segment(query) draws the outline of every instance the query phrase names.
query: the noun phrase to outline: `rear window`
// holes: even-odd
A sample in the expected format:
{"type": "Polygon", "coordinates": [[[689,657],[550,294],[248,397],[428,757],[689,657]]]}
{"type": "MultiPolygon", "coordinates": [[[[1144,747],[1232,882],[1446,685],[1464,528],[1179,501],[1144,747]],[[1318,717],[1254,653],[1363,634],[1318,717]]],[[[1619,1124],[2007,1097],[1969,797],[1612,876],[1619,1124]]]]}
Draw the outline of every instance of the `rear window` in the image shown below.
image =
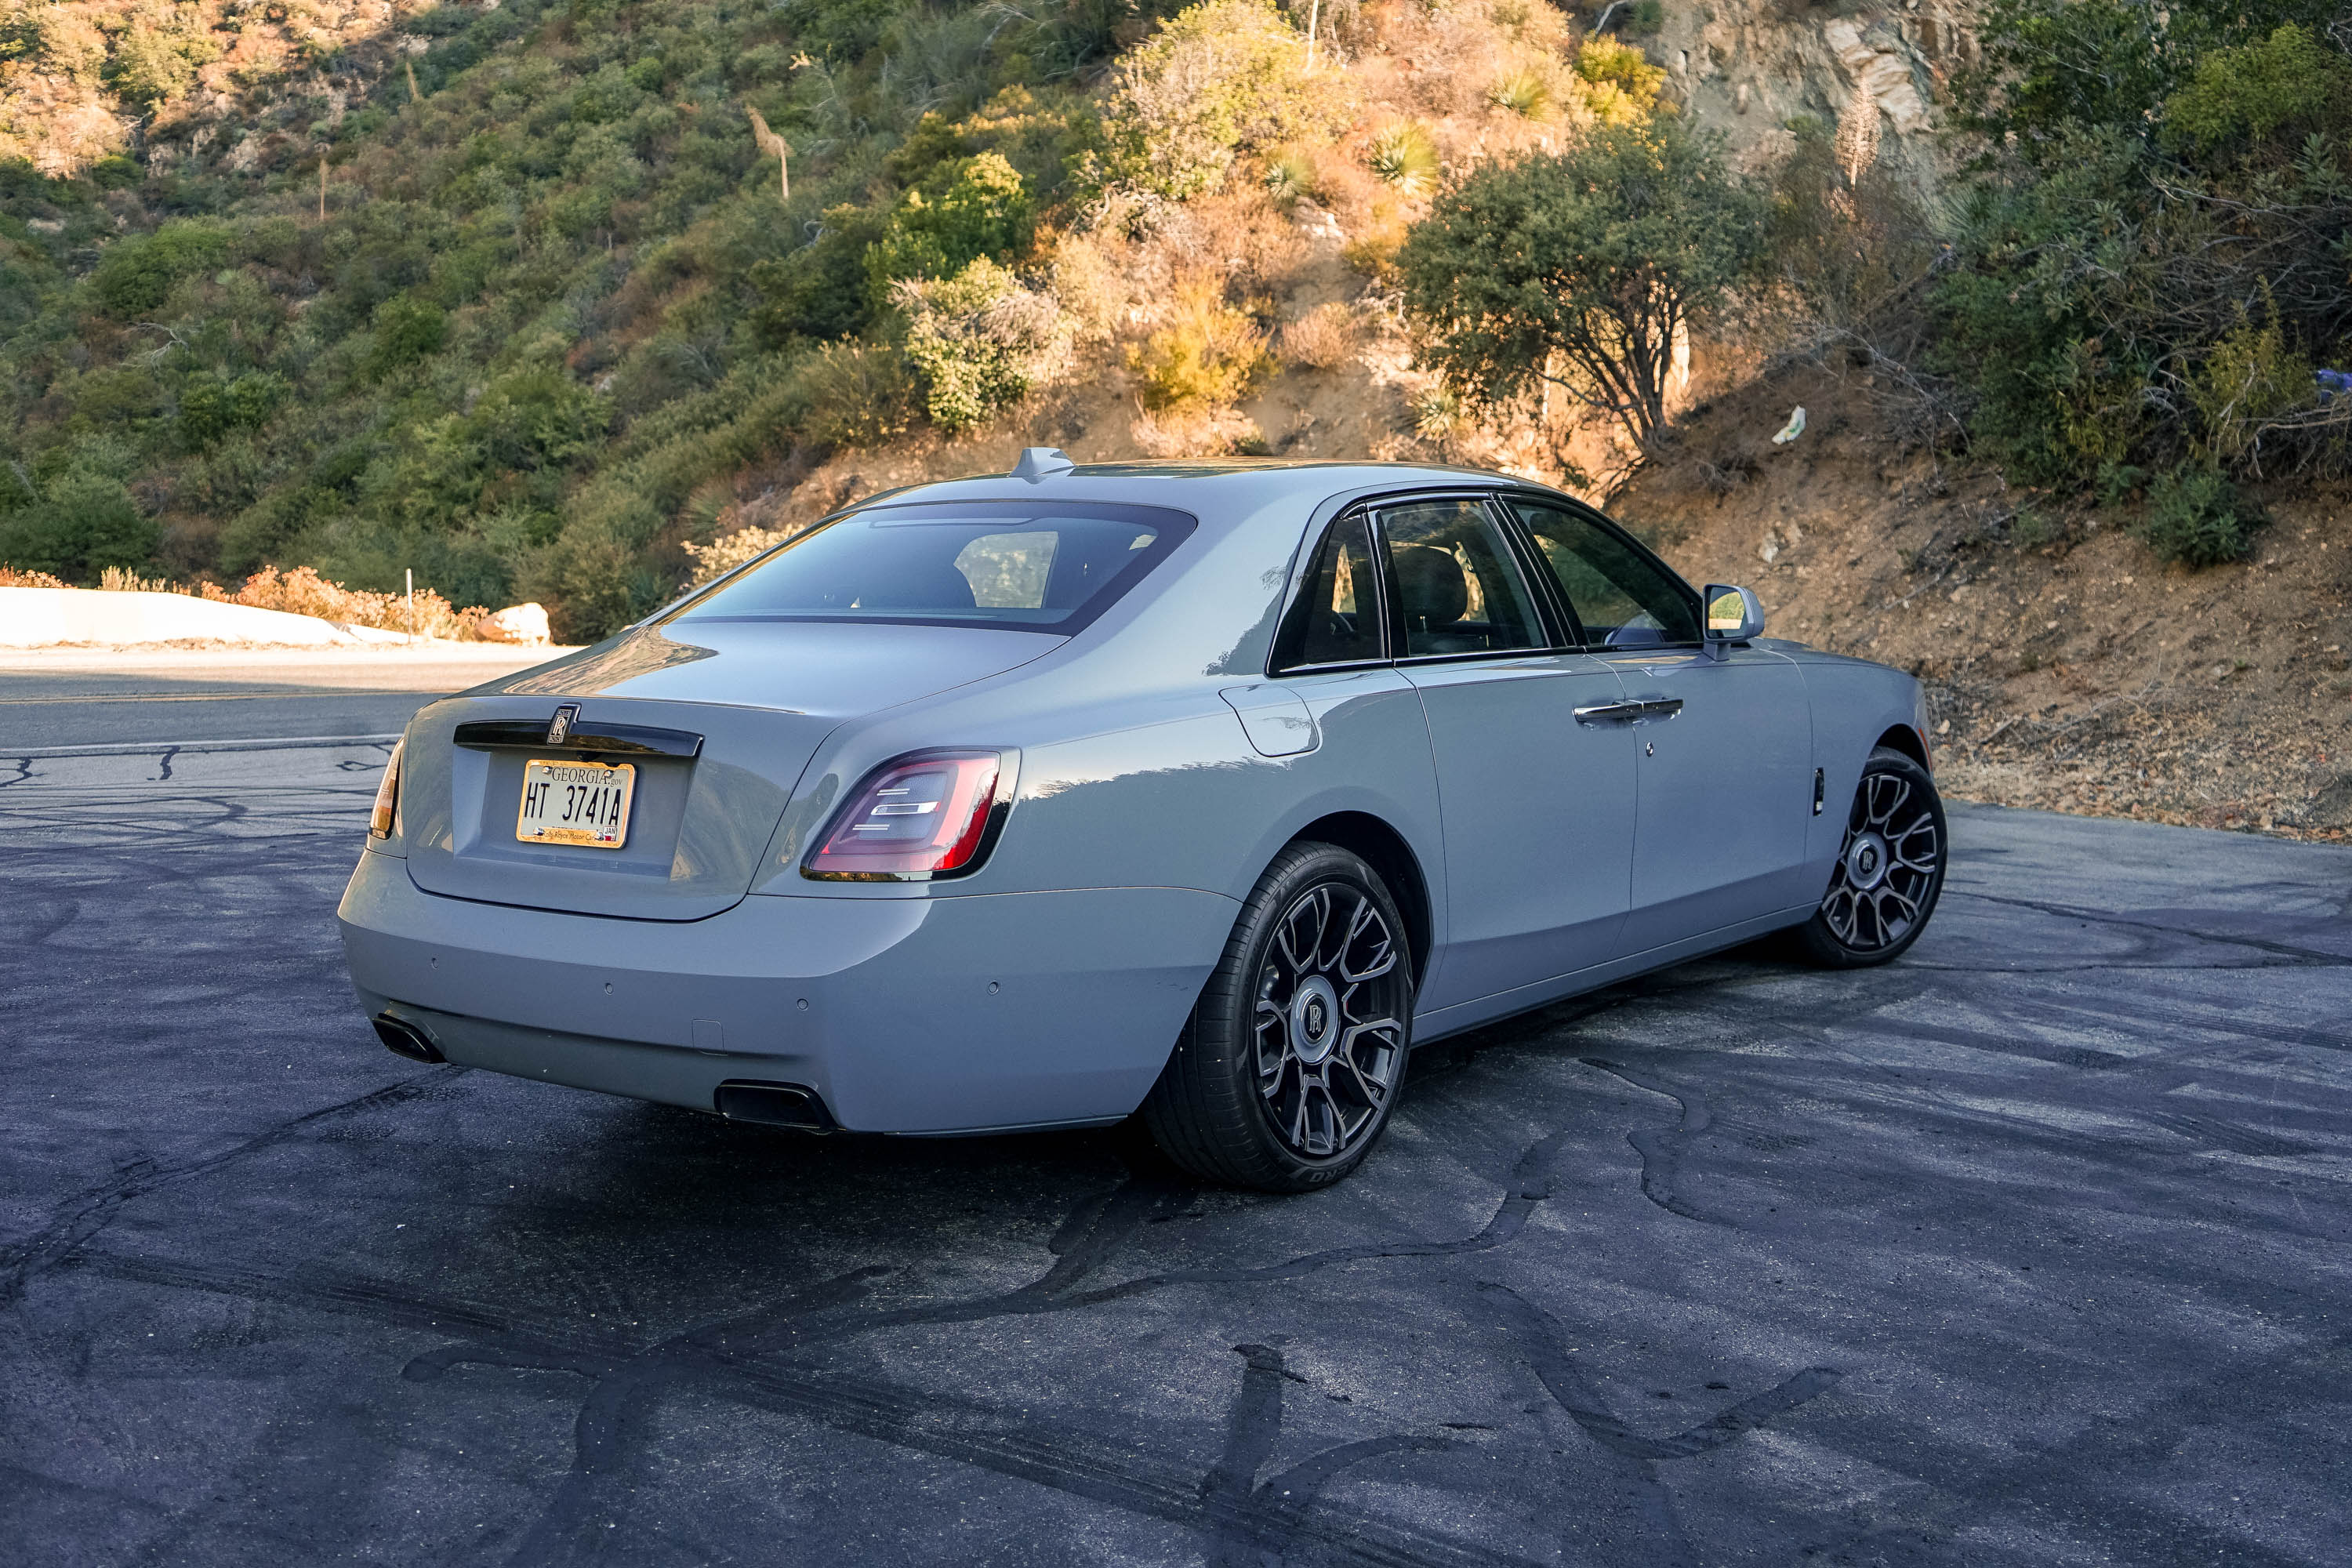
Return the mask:
{"type": "Polygon", "coordinates": [[[1186,514],[1156,508],[1077,503],[971,502],[950,506],[876,507],[835,519],[790,541],[666,616],[665,621],[751,620],[829,620],[980,626],[1069,634],[1096,618],[1152,570],[1196,525],[1186,514]]]}

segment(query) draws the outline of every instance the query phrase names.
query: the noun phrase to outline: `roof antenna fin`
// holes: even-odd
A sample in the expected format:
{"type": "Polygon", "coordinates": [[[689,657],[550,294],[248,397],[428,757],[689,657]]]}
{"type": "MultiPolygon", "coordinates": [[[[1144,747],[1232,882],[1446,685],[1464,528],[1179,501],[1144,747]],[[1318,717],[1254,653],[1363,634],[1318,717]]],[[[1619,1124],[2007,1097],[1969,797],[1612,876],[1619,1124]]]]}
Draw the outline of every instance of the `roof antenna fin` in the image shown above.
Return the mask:
{"type": "Polygon", "coordinates": [[[1010,476],[1035,484],[1050,477],[1072,471],[1076,465],[1064,452],[1057,448],[1036,447],[1024,448],[1010,476]]]}

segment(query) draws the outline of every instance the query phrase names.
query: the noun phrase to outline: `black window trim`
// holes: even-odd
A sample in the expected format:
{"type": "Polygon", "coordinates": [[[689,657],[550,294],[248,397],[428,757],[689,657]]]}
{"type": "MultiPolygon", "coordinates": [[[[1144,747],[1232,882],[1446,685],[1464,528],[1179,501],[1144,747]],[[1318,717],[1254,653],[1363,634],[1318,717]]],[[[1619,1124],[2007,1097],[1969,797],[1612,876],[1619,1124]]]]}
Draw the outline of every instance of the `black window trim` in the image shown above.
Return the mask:
{"type": "Polygon", "coordinates": [[[1402,594],[1391,572],[1381,515],[1382,509],[1433,501],[1466,500],[1475,503],[1497,526],[1509,563],[1519,572],[1532,599],[1543,644],[1530,647],[1409,656],[1402,651],[1402,638],[1392,638],[1387,645],[1391,665],[1402,668],[1423,668],[1440,664],[1491,662],[1544,657],[1560,652],[1560,627],[1549,613],[1540,587],[1532,584],[1523,553],[1507,527],[1499,526],[1494,487],[1455,486],[1411,491],[1366,500],[1373,529],[1376,560],[1389,621],[1402,626],[1402,594]]]}
{"type": "Polygon", "coordinates": [[[1368,502],[1358,500],[1343,506],[1306,541],[1296,560],[1283,611],[1267,655],[1267,679],[1272,679],[1298,675],[1356,671],[1390,667],[1393,644],[1385,571],[1376,523],[1368,502]],[[1379,628],[1380,655],[1374,658],[1284,665],[1276,662],[1297,621],[1309,612],[1306,602],[1322,548],[1333,532],[1360,516],[1364,521],[1373,575],[1373,596],[1379,628]]]}
{"type": "MultiPolygon", "coordinates": [[[[1351,499],[1304,541],[1293,565],[1284,606],[1267,658],[1266,679],[1390,668],[1421,668],[1446,664],[1504,661],[1591,650],[1580,626],[1530,534],[1505,501],[1512,495],[1594,516],[1605,529],[1659,566],[1672,582],[1689,587],[1678,574],[1609,521],[1566,495],[1513,486],[1459,484],[1388,491],[1351,499]],[[1390,567],[1385,533],[1380,521],[1381,510],[1426,500],[1467,500],[1480,502],[1498,528],[1515,565],[1532,594],[1546,644],[1534,647],[1412,656],[1400,652],[1401,597],[1390,567]],[[1306,613],[1302,606],[1322,545],[1333,531],[1360,515],[1364,521],[1378,592],[1381,653],[1379,658],[1284,665],[1276,660],[1296,617],[1306,613]]],[[[1678,648],[1684,644],[1653,645],[1678,648]]]]}
{"type": "Polygon", "coordinates": [[[1651,650],[1684,650],[1704,647],[1704,635],[1696,639],[1613,647],[1591,640],[1536,542],[1532,531],[1508,503],[1514,499],[1566,511],[1593,524],[1662,573],[1667,582],[1681,590],[1693,611],[1694,624],[1705,627],[1704,595],[1658,554],[1597,509],[1562,494],[1508,487],[1494,492],[1495,507],[1506,518],[1507,529],[1531,558],[1541,563],[1542,592],[1556,600],[1564,623],[1575,628],[1575,651],[1612,656],[1627,656],[1651,650]]]}

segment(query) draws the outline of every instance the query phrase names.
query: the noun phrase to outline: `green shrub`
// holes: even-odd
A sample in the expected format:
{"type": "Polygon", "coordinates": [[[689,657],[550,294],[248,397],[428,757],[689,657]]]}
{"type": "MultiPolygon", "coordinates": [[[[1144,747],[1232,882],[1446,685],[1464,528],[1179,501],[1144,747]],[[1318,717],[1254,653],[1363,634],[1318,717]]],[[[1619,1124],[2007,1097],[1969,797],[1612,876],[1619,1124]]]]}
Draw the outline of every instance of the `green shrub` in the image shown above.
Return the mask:
{"type": "Polygon", "coordinates": [[[1631,123],[1652,113],[1666,77],[1665,69],[1651,63],[1642,49],[1608,37],[1587,38],[1579,47],[1575,64],[1576,76],[1587,86],[1587,107],[1605,123],[1631,123]]]}
{"type": "Polygon", "coordinates": [[[905,434],[923,411],[923,390],[911,370],[908,354],[887,345],[849,342],[825,344],[801,365],[798,387],[809,408],[803,429],[814,440],[825,446],[871,447],[905,434]]]}
{"type": "Polygon", "coordinates": [[[1030,247],[1034,216],[1021,175],[1002,154],[990,151],[940,168],[925,186],[905,193],[866,258],[869,287],[877,303],[887,301],[892,285],[904,279],[948,279],[982,257],[1002,262],[1016,261],[1030,247]]]}
{"type": "Polygon", "coordinates": [[[1266,0],[1202,0],[1163,23],[1152,37],[1120,59],[1105,114],[1110,177],[1167,197],[1183,199],[1216,186],[1240,153],[1322,138],[1343,121],[1345,109],[1336,79],[1307,75],[1302,37],[1266,0]]]}
{"type": "Polygon", "coordinates": [[[2158,477],[2150,488],[2147,510],[2134,531],[2161,560],[2200,568],[2242,560],[2251,550],[2252,531],[2265,521],[2259,510],[2244,500],[2226,477],[2206,468],[2180,468],[2158,477]]]}
{"type": "Polygon", "coordinates": [[[156,311],[180,279],[215,268],[228,259],[231,236],[226,226],[206,219],[167,224],[148,235],[126,237],[107,246],[90,277],[90,287],[101,310],[119,321],[130,321],[156,311]]]}
{"type": "Polygon", "coordinates": [[[43,498],[35,504],[0,514],[0,561],[24,570],[47,572],[82,584],[96,581],[107,567],[136,569],[150,565],[161,536],[160,524],[142,512],[121,479],[78,465],[46,484],[43,498]]]}
{"type": "Polygon", "coordinates": [[[586,387],[554,371],[534,370],[515,373],[493,382],[466,417],[463,438],[477,450],[478,466],[488,469],[530,470],[560,468],[591,450],[606,433],[610,415],[599,398],[586,387]]]}
{"type": "Polygon", "coordinates": [[[368,366],[373,374],[380,375],[411,363],[440,350],[446,336],[446,314],[437,306],[419,299],[404,297],[386,300],[376,311],[368,366]]]}
{"type": "Polygon", "coordinates": [[[1247,314],[1226,304],[1214,279],[1195,279],[1178,287],[1169,321],[1129,351],[1129,364],[1139,379],[1141,398],[1147,408],[1156,411],[1192,411],[1230,406],[1275,364],[1265,334],[1247,314]]]}
{"type": "Polygon", "coordinates": [[[812,241],[784,257],[761,259],[749,268],[748,279],[756,300],[751,320],[761,341],[772,347],[796,338],[834,339],[863,331],[875,310],[866,258],[886,232],[887,216],[864,206],[843,203],[824,210],[821,231],[812,241]]]}
{"type": "Polygon", "coordinates": [[[338,500],[330,489],[294,482],[265,495],[231,520],[222,531],[218,547],[218,566],[232,575],[249,573],[270,562],[293,558],[308,531],[331,514],[338,500]]]}
{"type": "Polygon", "coordinates": [[[2258,322],[2241,309],[2239,322],[2211,345],[2189,374],[2189,395],[2199,414],[2201,428],[2198,445],[2212,460],[2234,464],[2259,444],[2265,423],[2313,400],[2315,394],[2314,366],[2288,345],[2267,286],[2263,291],[2263,320],[2258,322]]]}
{"type": "Polygon", "coordinates": [[[115,40],[105,75],[115,92],[130,104],[150,109],[182,96],[194,82],[198,67],[218,58],[221,50],[191,7],[187,12],[153,3],[137,8],[115,40]]]}
{"type": "Polygon", "coordinates": [[[1026,395],[1046,372],[1061,339],[1059,312],[1050,299],[1024,289],[1008,269],[982,256],[949,279],[908,279],[898,284],[895,301],[908,317],[906,355],[920,370],[927,387],[926,407],[934,422],[951,434],[972,428],[999,410],[1026,395]]]}
{"type": "Polygon", "coordinates": [[[2124,0],[1997,0],[1985,12],[1982,65],[1959,77],[1960,122],[1979,138],[1979,177],[1958,208],[1951,251],[1931,289],[1940,337],[1927,363],[1969,391],[1969,433],[1978,447],[2025,481],[2079,489],[2109,489],[2105,475],[2175,469],[2187,459],[2228,472],[2289,459],[2342,466],[2343,445],[2314,422],[2283,418],[2312,399],[2311,368],[2340,358],[2344,333],[2341,237],[2352,226],[2352,65],[2316,40],[2328,11],[2306,0],[2189,0],[2161,10],[2124,0]]]}
{"type": "Polygon", "coordinates": [[[2165,128],[2175,137],[2206,152],[2228,141],[2245,145],[2278,141],[2297,148],[2307,134],[2340,130],[2352,111],[2352,63],[2301,26],[2287,23],[2259,42],[2213,51],[2199,59],[2189,83],[2166,101],[2165,128]]]}
{"type": "Polygon", "coordinates": [[[184,449],[201,453],[232,430],[258,426],[267,422],[288,389],[285,381],[271,374],[256,372],[233,379],[205,376],[189,382],[180,392],[177,417],[178,437],[184,449]]]}

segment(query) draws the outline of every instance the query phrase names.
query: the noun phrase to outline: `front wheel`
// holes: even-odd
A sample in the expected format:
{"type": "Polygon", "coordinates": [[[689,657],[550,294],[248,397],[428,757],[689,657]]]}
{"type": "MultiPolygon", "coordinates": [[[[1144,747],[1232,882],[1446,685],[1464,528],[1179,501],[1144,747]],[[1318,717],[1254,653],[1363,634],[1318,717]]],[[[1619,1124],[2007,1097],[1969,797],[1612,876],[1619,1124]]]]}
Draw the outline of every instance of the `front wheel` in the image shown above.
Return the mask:
{"type": "Polygon", "coordinates": [[[1831,884],[1813,917],[1791,934],[1798,957],[1824,967],[1847,968],[1885,963],[1906,951],[1924,931],[1939,898],[1948,856],[1946,816],[1932,775],[1917,761],[1890,747],[1874,749],[1859,783],[1831,884]]]}
{"type": "Polygon", "coordinates": [[[1171,1058],[1140,1111],[1156,1142],[1175,1163],[1207,1180],[1278,1193],[1307,1192],[1340,1179],[1360,1163],[1386,1123],[1402,1081],[1408,1048],[1413,987],[1402,920],[1386,887],[1364,861],[1337,846],[1305,842],[1284,849],[1254,889],[1171,1058]]]}

